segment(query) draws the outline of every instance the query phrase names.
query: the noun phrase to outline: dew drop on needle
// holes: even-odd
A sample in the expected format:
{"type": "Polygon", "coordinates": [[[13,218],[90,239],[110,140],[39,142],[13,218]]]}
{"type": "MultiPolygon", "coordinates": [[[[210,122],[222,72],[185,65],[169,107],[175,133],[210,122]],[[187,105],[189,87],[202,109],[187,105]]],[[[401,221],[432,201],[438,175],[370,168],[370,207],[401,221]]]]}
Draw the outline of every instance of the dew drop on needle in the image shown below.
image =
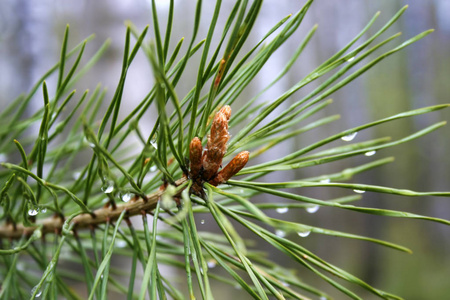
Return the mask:
{"type": "Polygon", "coordinates": [[[320,206],[319,205],[315,205],[313,206],[307,207],[306,210],[307,212],[312,214],[317,212],[319,210],[320,206]]]}
{"type": "Polygon", "coordinates": [[[312,232],[308,230],[306,231],[302,231],[298,232],[298,235],[301,237],[305,237],[310,236],[308,235],[312,232]]]}
{"type": "Polygon", "coordinates": [[[362,194],[366,192],[364,190],[354,189],[353,191],[356,193],[362,194]]]}
{"type": "Polygon", "coordinates": [[[347,142],[351,141],[356,137],[357,133],[358,132],[355,132],[351,133],[347,135],[341,137],[342,140],[347,142]]]}
{"type": "Polygon", "coordinates": [[[370,157],[368,156],[372,156],[377,153],[376,152],[375,150],[371,150],[373,151],[369,151],[364,154],[364,155],[370,157]]]}
{"type": "Polygon", "coordinates": [[[277,213],[282,214],[284,214],[288,212],[289,210],[289,208],[287,207],[281,207],[276,209],[277,213]]]}
{"type": "Polygon", "coordinates": [[[286,232],[282,230],[277,230],[276,229],[275,234],[280,237],[284,237],[286,236],[286,232]]]}

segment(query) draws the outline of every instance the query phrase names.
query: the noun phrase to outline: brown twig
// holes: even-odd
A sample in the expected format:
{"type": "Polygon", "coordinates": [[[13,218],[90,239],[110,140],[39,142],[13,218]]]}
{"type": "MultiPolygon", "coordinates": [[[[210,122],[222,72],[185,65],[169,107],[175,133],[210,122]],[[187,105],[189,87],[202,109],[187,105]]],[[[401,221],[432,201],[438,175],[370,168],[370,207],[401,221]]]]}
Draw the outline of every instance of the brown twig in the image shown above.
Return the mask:
{"type": "MultiPolygon", "coordinates": [[[[112,222],[118,219],[121,213],[125,210],[127,211],[127,217],[138,215],[143,211],[146,212],[154,210],[164,190],[158,190],[158,191],[146,197],[148,201],[144,201],[142,198],[118,205],[113,209],[110,207],[103,207],[93,211],[95,218],[91,214],[85,213],[81,214],[75,217],[71,222],[75,224],[74,229],[83,229],[95,227],[96,225],[105,223],[108,220],[112,222]]],[[[42,234],[60,232],[64,223],[62,219],[58,217],[49,217],[41,220],[38,219],[36,226],[26,227],[22,224],[17,224],[15,229],[11,224],[0,226],[0,238],[18,239],[22,237],[23,234],[30,235],[37,229],[39,225],[42,225],[42,234]]],[[[188,180],[184,177],[175,182],[177,187],[188,180]]]]}

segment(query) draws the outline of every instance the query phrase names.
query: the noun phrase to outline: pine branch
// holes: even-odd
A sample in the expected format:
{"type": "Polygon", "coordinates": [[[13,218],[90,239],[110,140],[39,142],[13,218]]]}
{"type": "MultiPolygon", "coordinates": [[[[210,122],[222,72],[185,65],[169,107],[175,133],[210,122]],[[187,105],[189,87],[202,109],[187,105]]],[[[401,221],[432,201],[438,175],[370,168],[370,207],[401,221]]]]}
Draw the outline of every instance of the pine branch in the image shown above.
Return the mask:
{"type": "Polygon", "coordinates": [[[347,204],[361,199],[364,192],[409,196],[450,196],[450,192],[421,192],[350,181],[354,175],[394,161],[392,157],[380,158],[341,170],[326,169],[327,165],[347,158],[373,155],[379,151],[411,141],[444,126],[446,122],[439,122],[401,137],[384,137],[366,140],[362,133],[352,142],[358,132],[389,122],[420,115],[449,107],[443,104],[407,111],[341,131],[325,137],[315,136],[313,141],[285,154],[276,152],[275,146],[339,119],[338,115],[323,117],[318,113],[332,103],[330,96],[388,57],[428,35],[433,30],[427,30],[387,50],[379,50],[399,37],[400,33],[387,37],[381,37],[405,11],[405,6],[377,31],[369,31],[379,13],[343,48],[269,102],[260,101],[267,90],[279,82],[294,66],[312,39],[318,25],[311,28],[281,72],[261,91],[248,100],[245,91],[261,72],[274,53],[297,31],[314,0],[308,0],[298,12],[279,21],[255,44],[249,39],[263,1],[236,1],[222,29],[218,20],[222,1],[218,0],[210,20],[207,37],[199,42],[197,36],[200,26],[205,26],[201,1],[197,3],[191,40],[184,56],[178,57],[183,39],[173,48],[171,35],[175,3],[171,0],[164,37],[155,0],[152,4],[153,35],[147,26],[141,33],[128,21],[121,73],[112,99],[98,86],[90,96],[87,89],[79,99],[72,87],[100,57],[109,42],[80,70],[87,40],[68,52],[69,26],[65,31],[60,62],[41,78],[28,95],[21,96],[0,113],[0,155],[5,157],[0,164],[6,170],[0,170],[0,249],[0,293],[0,299],[20,299],[30,297],[81,299],[65,279],[73,279],[86,284],[89,299],[107,299],[109,291],[116,291],[130,299],[184,299],[184,294],[171,284],[172,278],[160,273],[159,265],[164,264],[185,271],[186,289],[192,298],[213,299],[214,279],[241,289],[255,299],[308,299],[311,295],[330,300],[329,295],[303,281],[303,272],[308,272],[353,299],[366,298],[367,292],[383,299],[402,299],[377,288],[321,258],[298,241],[310,235],[325,235],[365,241],[410,253],[409,249],[394,243],[357,234],[309,225],[310,218],[291,219],[294,214],[315,213],[321,207],[389,217],[426,220],[450,225],[448,220],[397,210],[347,204]],[[154,84],[127,116],[123,115],[127,74],[137,54],[141,49],[147,57],[154,75],[154,84]],[[327,199],[306,196],[302,188],[343,189],[352,193],[343,197],[327,199]],[[44,105],[31,117],[25,116],[30,100],[42,84],[44,105]],[[267,246],[293,261],[288,268],[272,261],[265,251],[267,246]],[[325,172],[306,178],[297,177],[299,169],[323,164],[325,172]],[[131,273],[116,269],[112,262],[117,258],[132,258],[131,273]],[[146,115],[155,107],[158,115],[148,136],[142,128],[147,125],[146,115]],[[180,83],[189,88],[192,67],[199,73],[184,98],[179,97],[180,83]],[[268,175],[278,176],[282,171],[297,175],[290,180],[270,182],[268,175]],[[53,72],[58,73],[55,95],[45,81],[53,72]],[[143,230],[135,229],[127,218],[142,215],[143,230]],[[70,265],[58,261],[75,262],[83,266],[85,275],[78,274],[70,265]],[[242,228],[260,240],[257,245],[240,235],[242,228]],[[93,152],[89,163],[83,164],[85,153],[89,146],[93,152]],[[205,213],[209,215],[212,227],[197,219],[205,213]],[[49,233],[53,247],[47,242],[34,242],[49,233]],[[38,136],[29,130],[33,123],[40,123],[38,136]],[[275,151],[260,161],[253,159],[269,150],[275,151]],[[265,211],[274,209],[279,214],[292,213],[285,218],[265,211]],[[48,209],[54,213],[50,218],[38,213],[48,209]],[[263,203],[255,198],[259,195],[272,198],[263,203]],[[99,203],[106,193],[108,202],[101,208],[99,203]],[[130,275],[127,287],[121,284],[123,277],[130,275]],[[153,226],[149,226],[147,214],[153,214],[153,226]],[[168,230],[156,225],[161,221],[169,225],[168,230]],[[76,234],[83,229],[91,229],[91,234],[76,234]],[[294,266],[303,267],[297,274],[291,270],[294,266]],[[138,263],[145,273],[138,277],[138,263]],[[203,47],[201,57],[192,58],[203,47]],[[236,175],[244,175],[238,180],[229,180],[236,175]],[[135,136],[140,143],[129,143],[135,136]],[[116,205],[119,196],[125,203],[116,205]],[[70,256],[61,254],[71,248],[70,256]],[[292,99],[298,90],[302,96],[292,99]],[[125,218],[128,228],[120,225],[125,218]],[[161,178],[167,183],[159,187],[161,178]],[[62,111],[72,109],[68,116],[62,111]],[[211,270],[217,265],[222,271],[211,270]],[[236,131],[230,136],[229,127],[236,131]]]}
{"type": "MultiPolygon", "coordinates": [[[[75,217],[72,222],[74,225],[73,230],[90,228],[99,224],[103,224],[109,221],[111,222],[117,220],[123,211],[127,210],[126,217],[129,217],[141,214],[143,212],[148,212],[155,209],[160,198],[165,190],[162,189],[147,196],[147,199],[139,199],[118,205],[114,208],[111,206],[107,207],[103,207],[93,211],[94,218],[90,213],[83,213],[75,217]]],[[[42,226],[41,230],[43,234],[50,233],[60,233],[65,220],[57,216],[53,216],[41,220],[34,226],[27,227],[22,224],[16,224],[16,226],[9,224],[0,226],[0,238],[20,239],[23,235],[30,236],[41,224],[42,226]]],[[[188,178],[182,178],[176,181],[176,187],[186,182],[188,178]]]]}

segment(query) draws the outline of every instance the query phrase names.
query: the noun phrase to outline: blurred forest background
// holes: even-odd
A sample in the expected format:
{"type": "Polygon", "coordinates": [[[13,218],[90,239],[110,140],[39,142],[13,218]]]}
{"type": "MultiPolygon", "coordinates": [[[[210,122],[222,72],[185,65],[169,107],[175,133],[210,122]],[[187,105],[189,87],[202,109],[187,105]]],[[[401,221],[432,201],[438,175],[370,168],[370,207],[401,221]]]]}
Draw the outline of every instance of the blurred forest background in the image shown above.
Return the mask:
{"type": "MultiPolygon", "coordinates": [[[[403,40],[434,27],[434,33],[384,61],[366,74],[333,95],[334,103],[323,113],[329,115],[339,113],[342,119],[327,127],[317,129],[275,149],[266,155],[277,156],[337,132],[406,110],[450,102],[450,0],[411,1],[391,0],[339,0],[335,1],[315,1],[299,31],[276,54],[253,84],[240,98],[244,102],[266,86],[284,66],[307,31],[315,24],[319,25],[315,36],[290,73],[279,83],[261,97],[258,101],[270,101],[287,89],[353,38],[378,10],[382,13],[371,32],[377,30],[405,4],[411,5],[405,14],[384,36],[401,31],[403,40]]],[[[66,1],[45,0],[39,1],[15,0],[0,0],[0,104],[3,106],[23,92],[28,91],[38,78],[59,60],[61,42],[66,24],[70,24],[69,46],[73,46],[92,33],[97,36],[86,48],[85,62],[107,38],[111,38],[111,47],[99,62],[77,85],[78,91],[93,90],[98,83],[110,88],[106,99],[111,99],[114,88],[119,79],[126,27],[123,21],[130,20],[140,30],[147,24],[152,24],[150,0],[66,1]]],[[[407,246],[414,251],[413,256],[364,242],[312,235],[307,238],[292,237],[317,254],[378,287],[410,299],[448,299],[450,292],[450,228],[441,224],[373,216],[322,207],[316,214],[286,212],[286,219],[301,219],[312,225],[385,239],[407,246]]],[[[405,145],[378,152],[375,157],[396,156],[395,162],[357,176],[353,181],[363,183],[413,189],[419,191],[450,190],[450,162],[448,158],[450,145],[450,125],[442,129],[405,145]]],[[[363,197],[364,205],[409,211],[450,220],[450,199],[429,197],[413,198],[365,193],[363,197]]],[[[355,138],[361,140],[386,136],[401,137],[441,120],[450,121],[449,109],[363,131],[355,138]]],[[[147,94],[153,82],[150,65],[141,52],[131,68],[124,93],[124,111],[128,112],[147,94]]],[[[248,44],[249,48],[283,17],[298,10],[306,1],[266,0],[253,34],[248,44]]],[[[191,38],[195,4],[193,0],[176,0],[172,48],[183,35],[186,43],[191,38]]],[[[327,165],[297,170],[284,179],[300,178],[329,173],[374,159],[362,156],[327,165]]],[[[305,189],[297,192],[325,199],[338,197],[342,191],[331,189],[305,189]]],[[[189,89],[197,73],[194,61],[177,90],[182,98],[189,89]]],[[[204,1],[202,21],[209,22],[215,1],[204,1]]],[[[159,0],[160,21],[164,23],[169,1],[159,0]]],[[[227,0],[223,4],[222,24],[235,1],[227,0]]],[[[37,97],[29,114],[42,105],[42,99],[37,97]]],[[[207,26],[201,26],[198,41],[206,35],[207,26]]],[[[233,291],[224,291],[219,299],[229,299],[233,291]]],[[[150,111],[147,118],[150,125],[156,117],[154,111],[150,111]]],[[[298,100],[306,91],[299,91],[290,101],[298,100]]],[[[48,81],[49,89],[55,88],[56,77],[48,81]]],[[[288,264],[273,252],[274,261],[288,264]]],[[[305,271],[305,280],[313,280],[310,273],[305,271]]],[[[324,289],[329,289],[326,283],[321,283],[324,289]]],[[[151,128],[142,128],[147,134],[151,128]]]]}

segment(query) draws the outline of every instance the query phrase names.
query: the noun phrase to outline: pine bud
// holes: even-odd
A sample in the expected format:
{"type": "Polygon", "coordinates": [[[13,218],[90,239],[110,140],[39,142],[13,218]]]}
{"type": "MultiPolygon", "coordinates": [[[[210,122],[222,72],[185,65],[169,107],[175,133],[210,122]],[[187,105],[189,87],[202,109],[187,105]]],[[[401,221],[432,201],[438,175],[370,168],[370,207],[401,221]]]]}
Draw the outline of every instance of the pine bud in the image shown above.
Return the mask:
{"type": "Polygon", "coordinates": [[[200,139],[196,137],[191,141],[190,146],[190,153],[189,157],[190,161],[190,177],[192,178],[196,178],[199,174],[200,170],[202,166],[202,145],[200,139]]]}
{"type": "Polygon", "coordinates": [[[249,152],[247,151],[243,151],[238,154],[215,176],[209,183],[212,185],[216,186],[227,181],[233,176],[239,172],[246,164],[248,162],[249,156],[249,152]]]}
{"type": "Polygon", "coordinates": [[[226,117],[228,122],[231,116],[231,107],[228,105],[226,105],[224,106],[218,111],[224,114],[226,117]]]}
{"type": "Polygon", "coordinates": [[[231,113],[231,109],[225,111],[225,114],[221,111],[217,112],[212,123],[211,128],[210,134],[208,137],[207,149],[204,155],[203,162],[203,178],[207,181],[215,175],[220,167],[227,148],[227,143],[229,139],[228,126],[228,118],[231,113]]]}

